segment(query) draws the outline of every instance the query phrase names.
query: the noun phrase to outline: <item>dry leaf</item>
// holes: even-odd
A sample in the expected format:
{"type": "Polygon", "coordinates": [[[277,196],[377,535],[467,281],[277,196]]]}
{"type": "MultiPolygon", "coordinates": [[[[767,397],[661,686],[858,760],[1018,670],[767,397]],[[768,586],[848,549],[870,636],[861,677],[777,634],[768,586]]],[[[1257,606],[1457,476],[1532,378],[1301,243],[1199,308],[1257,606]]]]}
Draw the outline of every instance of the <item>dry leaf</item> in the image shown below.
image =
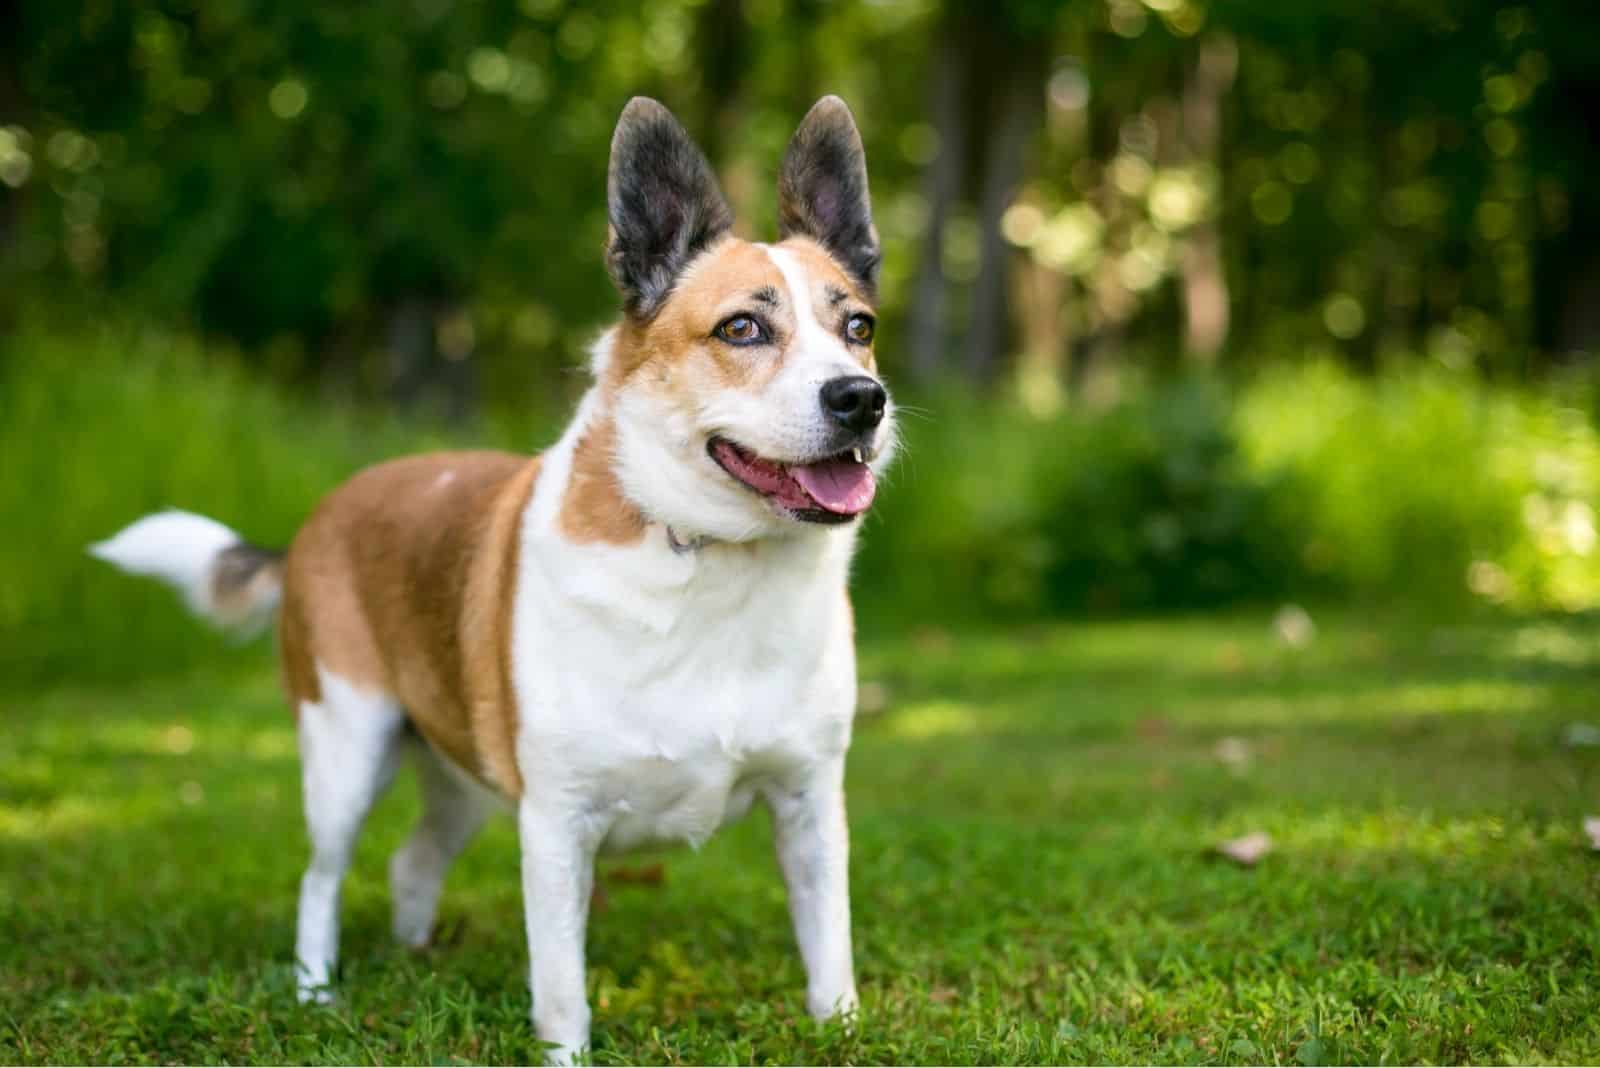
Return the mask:
{"type": "Polygon", "coordinates": [[[1243,866],[1250,867],[1255,865],[1273,849],[1272,838],[1264,832],[1259,831],[1220,843],[1216,848],[1217,852],[1243,866]]]}
{"type": "Polygon", "coordinates": [[[929,992],[929,1000],[937,1004],[946,1004],[955,1001],[958,996],[958,992],[955,989],[947,987],[939,987],[929,992]]]}
{"type": "Polygon", "coordinates": [[[1600,852],[1600,817],[1586,817],[1583,823],[1584,830],[1589,840],[1592,849],[1600,852]]]}
{"type": "Polygon", "coordinates": [[[1218,740],[1213,749],[1213,755],[1219,761],[1234,771],[1243,771],[1247,769],[1253,757],[1252,747],[1248,741],[1239,737],[1229,736],[1218,740]]]}
{"type": "Polygon", "coordinates": [[[1150,740],[1157,740],[1167,738],[1171,733],[1171,721],[1159,715],[1151,714],[1140,718],[1134,723],[1136,734],[1143,739],[1150,740]]]}
{"type": "Polygon", "coordinates": [[[1309,613],[1298,604],[1286,604],[1274,616],[1273,627],[1279,639],[1292,648],[1300,649],[1309,645],[1316,637],[1316,625],[1309,613]]]}
{"type": "Polygon", "coordinates": [[[664,881],[665,871],[663,863],[658,862],[647,866],[635,867],[622,866],[611,870],[606,877],[610,883],[618,884],[660,886],[664,881]]]}

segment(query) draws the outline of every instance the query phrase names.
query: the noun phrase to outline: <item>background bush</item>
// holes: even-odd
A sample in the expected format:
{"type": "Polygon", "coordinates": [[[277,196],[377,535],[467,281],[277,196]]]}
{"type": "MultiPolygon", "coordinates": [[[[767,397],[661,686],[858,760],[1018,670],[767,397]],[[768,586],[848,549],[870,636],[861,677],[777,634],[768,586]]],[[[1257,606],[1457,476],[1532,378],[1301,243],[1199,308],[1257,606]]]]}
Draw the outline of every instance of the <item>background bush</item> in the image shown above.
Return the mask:
{"type": "Polygon", "coordinates": [[[1240,381],[1194,376],[1138,389],[1108,410],[1073,409],[1044,421],[1006,403],[935,399],[925,417],[907,420],[907,456],[870,525],[858,576],[909,618],[1192,609],[1250,600],[1351,598],[1431,611],[1456,611],[1484,602],[1530,609],[1590,609],[1600,598],[1600,567],[1591,502],[1600,486],[1600,446],[1580,382],[1541,391],[1490,383],[1419,360],[1409,359],[1369,379],[1327,362],[1282,365],[1240,381]]]}
{"type": "MultiPolygon", "coordinates": [[[[1539,391],[1495,384],[1413,359],[1366,379],[1325,361],[1281,366],[1236,382],[1213,374],[1129,387],[1120,401],[1099,411],[1082,405],[1042,419],[1001,397],[977,400],[953,391],[919,398],[902,420],[907,445],[866,525],[855,583],[863,627],[897,628],[915,624],[1196,609],[1236,603],[1348,599],[1446,614],[1488,604],[1523,610],[1584,610],[1600,604],[1600,563],[1592,504],[1600,485],[1600,446],[1581,381],[1539,391]]],[[[0,676],[16,681],[92,676],[120,678],[261,652],[239,651],[186,618],[166,590],[118,575],[84,555],[86,546],[147,511],[176,506],[211,514],[265,545],[284,545],[320,495],[366,463],[421,448],[471,445],[533,450],[552,441],[567,413],[545,399],[507,405],[473,431],[427,426],[286,391],[245,374],[227,352],[208,352],[156,332],[110,329],[68,342],[58,332],[26,333],[3,343],[0,382],[7,417],[0,421],[0,512],[10,520],[0,540],[0,676]]]]}

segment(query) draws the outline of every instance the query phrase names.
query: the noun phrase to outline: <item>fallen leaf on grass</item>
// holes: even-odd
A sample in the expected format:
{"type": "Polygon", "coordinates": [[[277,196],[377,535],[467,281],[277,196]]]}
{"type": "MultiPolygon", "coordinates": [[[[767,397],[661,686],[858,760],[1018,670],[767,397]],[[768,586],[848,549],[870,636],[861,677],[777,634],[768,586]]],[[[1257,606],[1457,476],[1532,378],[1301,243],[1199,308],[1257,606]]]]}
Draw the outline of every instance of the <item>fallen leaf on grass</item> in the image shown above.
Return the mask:
{"type": "Polygon", "coordinates": [[[959,993],[954,989],[947,987],[939,987],[929,992],[929,1000],[937,1004],[946,1004],[955,1001],[959,993]]]}
{"type": "Polygon", "coordinates": [[[1600,817],[1586,817],[1583,823],[1584,830],[1589,840],[1591,848],[1596,851],[1600,851],[1600,817]]]}
{"type": "Polygon", "coordinates": [[[1273,628],[1280,641],[1292,648],[1301,649],[1309,645],[1316,636],[1316,624],[1307,611],[1297,604],[1286,604],[1274,615],[1273,628]]]}
{"type": "Polygon", "coordinates": [[[1218,740],[1213,749],[1213,754],[1217,760],[1233,771],[1240,772],[1246,771],[1254,755],[1249,741],[1239,737],[1229,736],[1218,740]]]}
{"type": "Polygon", "coordinates": [[[1223,856],[1245,867],[1252,867],[1273,849],[1273,841],[1267,833],[1258,831],[1233,839],[1225,841],[1216,846],[1216,851],[1223,856]]]}
{"type": "Polygon", "coordinates": [[[1134,725],[1136,734],[1143,739],[1152,741],[1167,738],[1171,733],[1171,721],[1159,715],[1151,714],[1139,718],[1134,725]]]}
{"type": "Polygon", "coordinates": [[[613,869],[607,874],[607,880],[614,884],[660,886],[664,881],[665,873],[664,864],[659,862],[647,866],[635,867],[624,866],[613,869]]]}

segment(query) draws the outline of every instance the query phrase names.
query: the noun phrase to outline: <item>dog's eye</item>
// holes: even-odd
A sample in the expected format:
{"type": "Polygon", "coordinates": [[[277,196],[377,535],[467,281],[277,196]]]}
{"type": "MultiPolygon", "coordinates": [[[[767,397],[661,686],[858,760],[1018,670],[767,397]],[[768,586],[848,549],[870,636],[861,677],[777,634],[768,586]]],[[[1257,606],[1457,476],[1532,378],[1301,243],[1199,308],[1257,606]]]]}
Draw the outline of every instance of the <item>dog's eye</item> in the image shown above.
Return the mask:
{"type": "Polygon", "coordinates": [[[851,315],[846,324],[845,331],[848,339],[852,342],[860,344],[869,344],[873,337],[875,324],[871,317],[861,314],[851,315]]]}
{"type": "Polygon", "coordinates": [[[760,323],[750,316],[736,315],[722,322],[716,329],[715,333],[717,337],[732,344],[745,345],[758,343],[766,339],[760,323]]]}

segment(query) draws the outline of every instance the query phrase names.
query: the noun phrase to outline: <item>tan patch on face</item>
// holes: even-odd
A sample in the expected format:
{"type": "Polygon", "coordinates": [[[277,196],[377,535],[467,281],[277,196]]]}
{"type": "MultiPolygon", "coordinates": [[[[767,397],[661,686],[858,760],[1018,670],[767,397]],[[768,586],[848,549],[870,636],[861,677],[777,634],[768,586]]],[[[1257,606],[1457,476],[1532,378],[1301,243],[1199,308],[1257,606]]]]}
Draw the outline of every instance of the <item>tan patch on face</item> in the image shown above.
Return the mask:
{"type": "Polygon", "coordinates": [[[609,385],[620,386],[624,379],[640,373],[656,388],[692,394],[697,388],[760,388],[781,370],[784,344],[795,333],[794,308],[781,272],[762,248],[731,236],[711,248],[689,267],[656,317],[646,324],[627,323],[619,333],[612,366],[616,377],[609,385]],[[777,335],[777,345],[740,347],[717,340],[713,335],[717,326],[730,316],[749,313],[770,326],[777,335]],[[765,292],[777,298],[774,305],[757,298],[765,292]]]}
{"type": "Polygon", "coordinates": [[[512,601],[518,557],[520,521],[538,474],[539,460],[500,452],[437,453],[391,462],[363,471],[328,496],[296,537],[287,557],[280,637],[285,682],[294,703],[321,700],[317,664],[356,685],[393,696],[425,739],[462,768],[513,797],[522,789],[514,754],[517,714],[511,680],[512,601]]]}
{"type": "Polygon", "coordinates": [[[562,534],[576,543],[633,544],[643,537],[647,524],[641,513],[626,496],[615,472],[616,435],[614,420],[607,414],[588,427],[574,448],[569,479],[563,495],[558,521],[562,534]]]}

